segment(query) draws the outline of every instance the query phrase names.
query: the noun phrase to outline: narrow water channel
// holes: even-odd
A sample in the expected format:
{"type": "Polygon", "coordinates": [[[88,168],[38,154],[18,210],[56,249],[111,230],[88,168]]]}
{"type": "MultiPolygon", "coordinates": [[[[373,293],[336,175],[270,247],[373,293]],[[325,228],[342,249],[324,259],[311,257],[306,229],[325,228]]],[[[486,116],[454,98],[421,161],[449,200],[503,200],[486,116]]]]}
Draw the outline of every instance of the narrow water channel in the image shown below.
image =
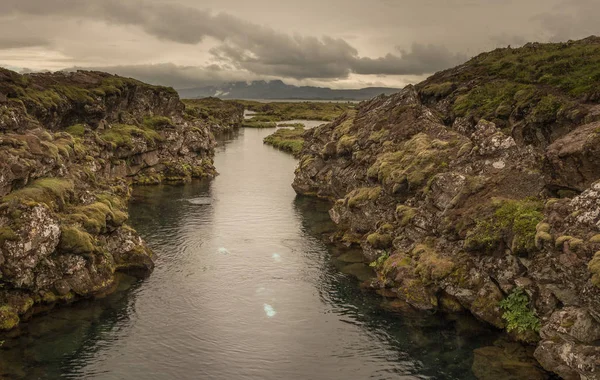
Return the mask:
{"type": "Polygon", "coordinates": [[[322,241],[321,234],[333,228],[327,216],[327,204],[309,198],[297,198],[291,187],[296,161],[290,156],[261,143],[270,130],[245,129],[225,140],[217,152],[214,163],[221,175],[211,181],[199,181],[183,186],[164,186],[137,188],[130,210],[131,222],[157,254],[156,271],[144,282],[123,277],[119,291],[104,299],[60,309],[25,323],[21,337],[7,340],[0,350],[3,375],[8,378],[43,379],[348,379],[472,379],[471,368],[474,348],[491,344],[497,335],[468,317],[447,317],[409,311],[398,313],[381,307],[383,298],[360,290],[358,280],[347,273],[368,274],[369,269],[356,264],[356,255],[345,253],[345,262],[333,258],[338,255],[322,241]]]}

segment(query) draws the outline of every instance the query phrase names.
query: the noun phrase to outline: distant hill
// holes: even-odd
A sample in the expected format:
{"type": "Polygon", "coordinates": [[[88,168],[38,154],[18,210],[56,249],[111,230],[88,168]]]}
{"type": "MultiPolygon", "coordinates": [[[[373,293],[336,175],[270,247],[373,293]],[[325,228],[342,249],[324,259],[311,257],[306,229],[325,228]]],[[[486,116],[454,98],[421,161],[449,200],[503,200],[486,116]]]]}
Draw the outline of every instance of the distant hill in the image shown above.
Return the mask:
{"type": "Polygon", "coordinates": [[[224,84],[220,86],[211,86],[177,90],[182,98],[190,98],[217,97],[225,99],[299,99],[322,100],[363,100],[372,98],[381,94],[389,95],[399,91],[397,88],[375,87],[347,90],[339,90],[328,88],[305,86],[300,86],[288,85],[279,80],[270,81],[236,82],[224,84]]]}

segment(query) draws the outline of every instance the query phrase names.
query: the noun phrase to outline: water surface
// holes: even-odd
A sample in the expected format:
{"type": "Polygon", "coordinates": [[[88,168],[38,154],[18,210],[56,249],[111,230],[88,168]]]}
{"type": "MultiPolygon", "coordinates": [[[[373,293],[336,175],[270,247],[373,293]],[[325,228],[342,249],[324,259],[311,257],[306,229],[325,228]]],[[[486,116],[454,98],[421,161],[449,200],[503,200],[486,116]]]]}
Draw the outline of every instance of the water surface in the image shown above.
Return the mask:
{"type": "Polygon", "coordinates": [[[405,309],[401,314],[381,308],[384,298],[360,290],[358,281],[349,272],[363,277],[371,273],[355,252],[338,252],[324,243],[321,235],[333,229],[327,215],[328,205],[310,198],[296,198],[291,186],[297,162],[290,156],[262,144],[262,139],[273,131],[256,129],[244,129],[224,141],[215,158],[215,164],[221,175],[211,181],[199,181],[183,186],[164,186],[137,188],[130,210],[131,222],[157,254],[156,271],[144,282],[123,277],[120,290],[104,299],[59,309],[24,324],[21,337],[6,340],[1,352],[0,371],[8,378],[43,379],[383,379],[471,379],[472,349],[491,344],[497,335],[467,317],[446,317],[415,312],[405,309]],[[341,253],[345,261],[334,259],[341,253]]]}

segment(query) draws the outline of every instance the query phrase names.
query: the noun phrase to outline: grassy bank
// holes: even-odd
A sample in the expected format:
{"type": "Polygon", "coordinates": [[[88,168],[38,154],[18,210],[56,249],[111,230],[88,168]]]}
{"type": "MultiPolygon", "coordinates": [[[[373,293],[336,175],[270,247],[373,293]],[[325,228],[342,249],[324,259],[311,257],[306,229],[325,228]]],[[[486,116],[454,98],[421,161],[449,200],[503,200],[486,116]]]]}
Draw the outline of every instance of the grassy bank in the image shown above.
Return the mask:
{"type": "Polygon", "coordinates": [[[263,140],[265,144],[275,147],[275,148],[292,154],[297,158],[303,147],[304,140],[302,136],[304,132],[304,124],[292,124],[280,125],[283,127],[291,127],[294,129],[283,128],[279,129],[274,133],[268,136],[263,140]]]}
{"type": "Polygon", "coordinates": [[[356,104],[344,103],[299,102],[281,102],[263,103],[255,101],[243,100],[234,101],[241,104],[248,110],[256,112],[252,120],[259,122],[274,122],[298,119],[311,120],[332,121],[341,115],[349,109],[353,109],[356,104]]]}

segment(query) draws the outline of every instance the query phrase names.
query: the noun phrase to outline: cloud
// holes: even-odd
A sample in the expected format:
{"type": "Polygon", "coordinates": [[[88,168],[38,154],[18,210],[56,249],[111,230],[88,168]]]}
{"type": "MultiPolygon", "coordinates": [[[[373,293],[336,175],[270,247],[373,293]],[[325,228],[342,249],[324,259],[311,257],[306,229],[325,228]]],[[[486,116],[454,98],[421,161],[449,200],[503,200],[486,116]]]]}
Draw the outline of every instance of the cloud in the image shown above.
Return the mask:
{"type": "Polygon", "coordinates": [[[223,13],[216,13],[171,3],[160,3],[137,0],[36,0],[3,0],[0,6],[0,14],[49,15],[97,20],[112,24],[138,27],[157,39],[195,46],[209,36],[220,43],[210,50],[214,62],[248,72],[258,76],[277,76],[297,79],[314,78],[322,79],[333,78],[347,78],[351,74],[397,75],[430,73],[452,66],[465,60],[466,56],[450,53],[445,47],[415,44],[410,51],[399,51],[395,54],[391,53],[379,58],[360,57],[358,51],[344,39],[327,36],[320,37],[285,33],[223,13]]]}
{"type": "Polygon", "coordinates": [[[158,64],[126,65],[114,66],[88,67],[73,67],[65,70],[67,71],[82,70],[93,70],[106,72],[122,76],[135,78],[144,82],[159,85],[171,86],[175,88],[188,88],[220,84],[224,82],[253,80],[266,79],[275,79],[274,77],[260,76],[214,64],[205,66],[183,66],[170,63],[158,64]]]}
{"type": "Polygon", "coordinates": [[[0,50],[9,49],[13,49],[35,47],[47,46],[51,43],[47,40],[39,37],[15,36],[2,35],[0,38],[0,50]]]}
{"type": "Polygon", "coordinates": [[[399,55],[389,54],[384,57],[375,59],[367,58],[358,58],[352,65],[353,71],[359,74],[409,75],[416,75],[435,72],[441,69],[449,68],[465,62],[468,58],[466,55],[458,53],[452,53],[446,48],[442,46],[417,44],[415,43],[410,51],[407,51],[399,49],[399,55]]]}
{"type": "Polygon", "coordinates": [[[559,4],[547,11],[533,17],[533,21],[538,21],[548,36],[548,40],[555,42],[564,41],[571,39],[580,39],[592,35],[596,35],[600,34],[600,27],[598,24],[598,14],[600,14],[600,2],[597,0],[569,0],[560,2],[559,4]]]}

